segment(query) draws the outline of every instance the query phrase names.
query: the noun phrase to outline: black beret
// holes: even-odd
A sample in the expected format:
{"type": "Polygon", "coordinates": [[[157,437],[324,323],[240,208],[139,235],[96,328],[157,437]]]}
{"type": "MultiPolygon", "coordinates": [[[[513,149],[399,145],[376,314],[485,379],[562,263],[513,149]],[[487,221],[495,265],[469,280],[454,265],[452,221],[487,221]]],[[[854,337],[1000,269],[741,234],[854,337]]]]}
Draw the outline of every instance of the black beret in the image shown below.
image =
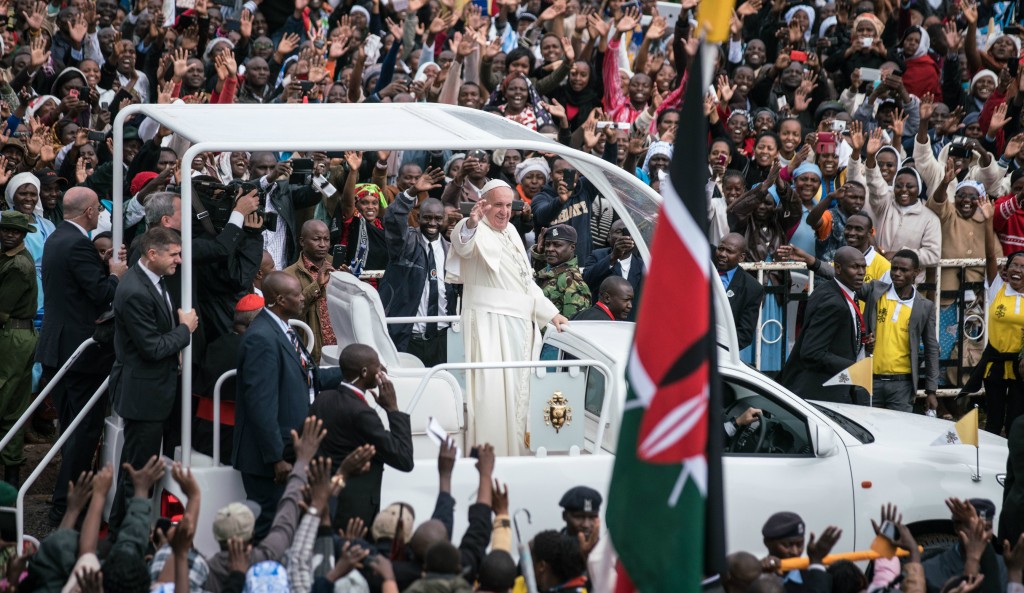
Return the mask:
{"type": "Polygon", "coordinates": [[[974,507],[978,515],[981,519],[990,521],[994,519],[996,508],[995,504],[991,500],[980,498],[969,499],[970,504],[974,507]]]}
{"type": "Polygon", "coordinates": [[[769,540],[784,539],[799,537],[803,537],[805,532],[805,526],[801,517],[795,513],[789,512],[779,512],[774,514],[767,520],[762,529],[762,537],[769,540]]]}
{"type": "Polygon", "coordinates": [[[572,488],[566,492],[560,500],[559,505],[567,511],[574,512],[587,512],[598,513],[603,499],[600,493],[593,489],[585,486],[578,486],[572,488]]]}

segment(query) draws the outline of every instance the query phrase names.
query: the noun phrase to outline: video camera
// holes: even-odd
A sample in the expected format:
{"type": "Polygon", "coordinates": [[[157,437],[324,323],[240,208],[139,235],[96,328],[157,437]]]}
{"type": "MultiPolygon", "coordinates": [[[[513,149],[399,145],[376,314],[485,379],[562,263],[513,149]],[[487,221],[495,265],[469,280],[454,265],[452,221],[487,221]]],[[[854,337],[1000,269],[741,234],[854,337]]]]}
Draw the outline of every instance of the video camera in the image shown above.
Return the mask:
{"type": "Polygon", "coordinates": [[[193,190],[199,198],[204,210],[196,208],[194,221],[210,234],[219,234],[227,224],[229,220],[237,199],[256,190],[259,201],[257,212],[263,219],[263,228],[277,229],[277,213],[266,211],[267,194],[257,182],[234,180],[225,185],[212,176],[198,176],[193,179],[193,190]]]}

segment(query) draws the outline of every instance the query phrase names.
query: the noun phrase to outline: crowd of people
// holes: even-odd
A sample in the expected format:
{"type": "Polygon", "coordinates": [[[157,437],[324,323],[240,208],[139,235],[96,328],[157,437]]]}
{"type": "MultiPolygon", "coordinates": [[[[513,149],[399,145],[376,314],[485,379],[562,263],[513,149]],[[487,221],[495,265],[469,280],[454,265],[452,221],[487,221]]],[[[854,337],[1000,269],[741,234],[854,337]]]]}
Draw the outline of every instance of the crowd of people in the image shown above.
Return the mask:
{"type": "MultiPolygon", "coordinates": [[[[197,194],[196,220],[181,220],[181,159],[189,141],[146,116],[129,116],[124,131],[124,219],[113,221],[113,118],[130,104],[327,103],[440,103],[485,110],[622,168],[657,191],[666,178],[679,128],[687,69],[701,47],[694,0],[664,8],[650,0],[353,1],[0,0],[0,181],[6,198],[0,222],[0,429],[7,434],[35,396],[76,356],[41,407],[0,453],[7,490],[20,484],[25,442],[52,442],[98,392],[101,396],[63,446],[48,518],[59,528],[29,560],[9,554],[7,589],[145,591],[154,583],[177,590],[312,590],[506,591],[515,586],[507,491],[492,482],[495,458],[528,450],[526,373],[484,369],[467,374],[468,441],[479,445],[480,487],[461,546],[452,546],[451,447],[441,447],[441,491],[433,519],[417,526],[409,505],[380,506],[383,467],[409,472],[414,465],[408,415],[400,411],[384,364],[370,345],[340,343],[326,301],[333,272],[363,276],[388,315],[429,319],[387,327],[395,346],[430,366],[447,360],[448,315],[463,316],[467,361],[529,360],[540,354],[539,330],[560,331],[575,321],[634,321],[645,268],[628,226],[598,189],[562,157],[526,150],[204,153],[189,164],[197,194]],[[201,494],[187,467],[170,470],[188,501],[182,517],[150,526],[152,488],[180,440],[182,350],[192,346],[194,447],[213,455],[214,387],[226,370],[239,372],[223,386],[220,459],[240,471],[247,499],[220,510],[212,527],[222,552],[205,559],[192,548],[201,494]],[[124,442],[118,469],[97,465],[96,454],[110,411],[123,419],[124,442]],[[193,225],[194,310],[182,309],[181,225],[193,225]],[[319,366],[328,345],[341,350],[337,367],[319,366]],[[303,320],[314,332],[307,345],[288,323],[303,320]],[[102,511],[110,497],[109,537],[100,541],[102,511]],[[113,225],[124,228],[124,245],[113,245],[113,225]]],[[[733,309],[739,345],[800,396],[937,414],[953,413],[935,395],[943,384],[985,393],[986,429],[1007,435],[1024,410],[1024,258],[1024,75],[1019,70],[1022,17],[1015,2],[745,0],[736,4],[727,41],[718,46],[703,109],[709,128],[707,211],[714,263],[733,309]],[[800,261],[817,275],[791,351],[764,331],[765,322],[784,320],[790,275],[772,271],[759,283],[741,263],[800,261]],[[821,384],[856,361],[875,355],[873,393],[821,384]],[[964,340],[965,324],[988,311],[983,340],[964,340]],[[951,356],[974,364],[970,378],[941,372],[951,356]],[[984,260],[931,276],[940,259],[984,260]]],[[[896,543],[913,551],[902,586],[938,591],[1020,587],[1022,548],[1011,534],[1001,569],[984,527],[986,502],[952,503],[963,544],[935,576],[917,566],[910,532],[900,527],[896,543]]],[[[578,591],[599,578],[587,559],[598,540],[600,495],[578,488],[562,498],[567,527],[532,539],[533,570],[543,591],[578,591]]],[[[901,567],[879,563],[871,581],[853,565],[832,565],[828,586],[818,565],[839,534],[831,530],[807,544],[811,569],[777,579],[774,566],[734,555],[720,585],[731,592],[889,587],[901,567]]],[[[764,526],[770,562],[802,552],[804,523],[787,515],[764,526]]]]}

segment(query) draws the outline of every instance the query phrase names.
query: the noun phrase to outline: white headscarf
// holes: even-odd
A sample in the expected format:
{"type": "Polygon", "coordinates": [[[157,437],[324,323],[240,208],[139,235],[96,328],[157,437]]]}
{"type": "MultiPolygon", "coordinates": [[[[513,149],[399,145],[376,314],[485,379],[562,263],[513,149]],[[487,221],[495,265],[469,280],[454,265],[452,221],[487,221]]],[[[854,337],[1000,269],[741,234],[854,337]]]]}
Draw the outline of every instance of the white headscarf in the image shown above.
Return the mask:
{"type": "MultiPolygon", "coordinates": [[[[5,198],[10,209],[14,209],[14,195],[20,187],[26,184],[31,184],[39,191],[41,186],[39,179],[32,173],[25,172],[16,175],[10,179],[5,189],[5,198]]],[[[34,214],[41,219],[44,215],[43,208],[41,199],[37,199],[34,210],[34,214]]]]}
{"type": "Polygon", "coordinates": [[[957,185],[955,191],[959,191],[962,187],[970,187],[975,189],[978,193],[980,198],[987,198],[987,193],[985,187],[982,183],[972,180],[964,180],[957,185]]]}
{"type": "Polygon", "coordinates": [[[649,174],[649,162],[653,156],[663,155],[671,159],[673,154],[673,145],[667,142],[659,141],[651,144],[649,148],[641,170],[649,174]]]}
{"type": "Polygon", "coordinates": [[[908,59],[917,58],[927,54],[930,48],[930,37],[926,30],[922,27],[914,26],[909,28],[907,32],[908,36],[912,32],[919,32],[921,39],[918,47],[913,55],[907,57],[908,59]]]}
{"type": "Polygon", "coordinates": [[[539,172],[543,174],[546,181],[550,176],[550,169],[546,160],[539,157],[535,157],[524,160],[516,166],[515,173],[515,178],[517,183],[521,183],[523,179],[528,174],[532,172],[539,172]]]}
{"type": "Polygon", "coordinates": [[[785,18],[787,25],[791,22],[797,12],[802,11],[807,15],[809,23],[807,29],[804,33],[804,39],[809,43],[815,21],[816,13],[812,7],[805,5],[798,5],[789,9],[786,14],[785,18]]]}
{"type": "Polygon", "coordinates": [[[826,37],[827,32],[830,27],[838,25],[838,20],[836,16],[830,16],[823,20],[819,28],[819,39],[826,37]]]}

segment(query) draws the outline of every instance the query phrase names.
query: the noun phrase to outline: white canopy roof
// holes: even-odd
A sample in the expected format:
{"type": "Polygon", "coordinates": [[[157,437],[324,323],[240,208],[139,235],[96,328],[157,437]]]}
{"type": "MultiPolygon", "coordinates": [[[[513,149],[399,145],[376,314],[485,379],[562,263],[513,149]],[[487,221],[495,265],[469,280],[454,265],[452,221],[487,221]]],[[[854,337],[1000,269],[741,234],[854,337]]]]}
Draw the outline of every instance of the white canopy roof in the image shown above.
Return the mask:
{"type": "MultiPolygon", "coordinates": [[[[124,120],[138,112],[156,120],[193,144],[187,154],[181,155],[184,180],[188,180],[193,156],[201,152],[250,151],[437,150],[504,149],[536,150],[556,154],[568,161],[610,201],[637,241],[642,256],[648,260],[654,220],[660,203],[659,195],[633,175],[592,155],[570,148],[502,117],[478,110],[448,105],[416,103],[365,104],[132,105],[119,112],[114,125],[115,165],[121,161],[124,120]]],[[[114,166],[115,219],[119,217],[122,167],[114,166]]],[[[190,197],[190,181],[183,181],[182,197],[190,197]]]]}

